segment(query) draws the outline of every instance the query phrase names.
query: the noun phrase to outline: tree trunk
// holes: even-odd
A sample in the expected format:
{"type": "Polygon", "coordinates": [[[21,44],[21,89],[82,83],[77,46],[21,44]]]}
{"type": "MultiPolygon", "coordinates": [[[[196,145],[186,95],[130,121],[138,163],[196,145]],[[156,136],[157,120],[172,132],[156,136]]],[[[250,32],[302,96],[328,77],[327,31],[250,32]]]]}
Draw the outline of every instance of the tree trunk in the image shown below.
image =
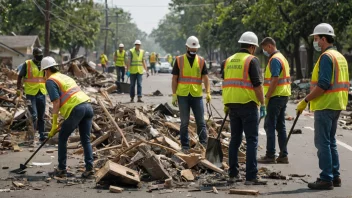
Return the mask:
{"type": "Polygon", "coordinates": [[[300,46],[300,43],[298,38],[296,41],[295,39],[294,46],[294,56],[296,68],[296,79],[301,79],[303,78],[302,73],[301,67],[300,54],[299,50],[300,46]]]}
{"type": "MultiPolygon", "coordinates": [[[[312,47],[306,47],[307,51],[307,58],[308,74],[309,79],[311,76],[312,70],[313,72],[314,65],[313,61],[314,55],[314,48],[312,47]]],[[[310,46],[312,46],[311,44],[310,46]]]]}

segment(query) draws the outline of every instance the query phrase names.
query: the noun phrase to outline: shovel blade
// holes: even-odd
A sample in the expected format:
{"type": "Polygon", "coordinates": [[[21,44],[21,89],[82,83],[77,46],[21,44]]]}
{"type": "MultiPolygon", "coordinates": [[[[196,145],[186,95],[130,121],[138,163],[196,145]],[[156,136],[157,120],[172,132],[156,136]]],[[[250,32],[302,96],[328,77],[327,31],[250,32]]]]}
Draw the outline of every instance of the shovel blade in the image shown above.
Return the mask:
{"type": "Polygon", "coordinates": [[[20,164],[20,168],[18,169],[12,170],[9,172],[19,174],[23,174],[27,171],[24,170],[28,167],[26,165],[20,164]]]}
{"type": "Polygon", "coordinates": [[[223,156],[222,147],[221,143],[219,139],[209,138],[208,141],[206,152],[206,159],[218,167],[220,167],[222,166],[223,156]]]}

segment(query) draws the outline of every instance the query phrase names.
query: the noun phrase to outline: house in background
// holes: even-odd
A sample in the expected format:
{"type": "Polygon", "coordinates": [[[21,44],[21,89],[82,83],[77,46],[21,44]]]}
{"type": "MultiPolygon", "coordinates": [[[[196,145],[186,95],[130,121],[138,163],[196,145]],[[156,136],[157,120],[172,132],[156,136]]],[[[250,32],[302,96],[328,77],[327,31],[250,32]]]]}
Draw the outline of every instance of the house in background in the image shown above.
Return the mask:
{"type": "Polygon", "coordinates": [[[0,65],[3,65],[9,67],[7,68],[15,69],[20,65],[26,60],[32,57],[32,52],[33,48],[42,46],[40,44],[40,42],[38,36],[32,35],[34,36],[0,36],[0,65]]]}

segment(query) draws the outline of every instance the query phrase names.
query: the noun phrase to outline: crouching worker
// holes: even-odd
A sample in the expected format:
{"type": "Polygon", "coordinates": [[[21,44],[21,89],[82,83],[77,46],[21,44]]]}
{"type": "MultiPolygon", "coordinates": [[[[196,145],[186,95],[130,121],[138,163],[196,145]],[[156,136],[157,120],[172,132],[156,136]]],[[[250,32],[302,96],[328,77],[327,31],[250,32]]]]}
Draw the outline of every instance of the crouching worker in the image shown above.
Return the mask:
{"type": "Polygon", "coordinates": [[[46,88],[53,104],[52,127],[48,137],[49,138],[53,137],[58,132],[59,132],[58,136],[59,140],[58,145],[58,167],[53,174],[58,177],[66,177],[67,175],[66,165],[67,155],[67,142],[70,135],[78,126],[79,129],[80,139],[84,150],[85,172],[83,172],[82,177],[87,178],[94,178],[93,161],[92,146],[91,148],[90,137],[93,115],[93,110],[90,103],[90,99],[80,88],[73,79],[66,75],[60,73],[56,66],[58,65],[52,57],[44,57],[41,63],[41,69],[44,70],[46,81],[46,88]],[[65,119],[59,131],[58,131],[58,113],[60,113],[65,119]]]}

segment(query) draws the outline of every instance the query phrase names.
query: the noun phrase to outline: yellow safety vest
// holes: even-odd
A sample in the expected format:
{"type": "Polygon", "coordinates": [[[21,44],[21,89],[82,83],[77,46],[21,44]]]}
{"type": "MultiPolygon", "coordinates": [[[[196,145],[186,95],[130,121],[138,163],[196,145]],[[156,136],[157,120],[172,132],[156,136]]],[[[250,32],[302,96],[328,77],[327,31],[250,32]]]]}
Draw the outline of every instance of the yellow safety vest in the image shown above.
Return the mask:
{"type": "Polygon", "coordinates": [[[335,110],[345,110],[348,101],[349,81],[348,63],[343,55],[337,51],[333,49],[329,49],[323,53],[319,58],[313,70],[311,82],[311,90],[316,86],[319,79],[319,74],[320,60],[322,55],[326,54],[331,58],[333,65],[333,70],[330,88],[324,92],[324,94],[310,101],[310,110],[314,111],[317,110],[322,110],[326,109],[335,110]]]}
{"type": "Polygon", "coordinates": [[[248,72],[251,60],[256,57],[247,53],[241,53],[241,52],[233,55],[226,60],[224,68],[224,80],[222,86],[223,90],[222,95],[223,93],[223,100],[224,104],[236,103],[241,104],[245,104],[249,102],[253,101],[259,105],[259,101],[256,96],[254,90],[253,85],[251,82],[248,72]]]}
{"type": "Polygon", "coordinates": [[[137,53],[135,49],[135,48],[131,49],[130,50],[132,57],[130,68],[130,73],[133,74],[143,74],[143,64],[144,50],[139,49],[139,56],[137,53]]]}
{"type": "Polygon", "coordinates": [[[270,69],[270,64],[273,58],[276,58],[280,62],[282,69],[281,73],[280,73],[277,86],[271,97],[278,96],[290,96],[291,94],[291,87],[290,82],[291,84],[290,77],[290,69],[289,64],[286,58],[279,52],[276,52],[270,59],[267,65],[264,77],[264,95],[266,95],[270,86],[271,80],[272,75],[270,69]]]}
{"type": "Polygon", "coordinates": [[[201,73],[203,69],[205,61],[204,58],[201,57],[197,55],[196,56],[192,66],[192,68],[190,64],[186,54],[184,55],[178,56],[177,59],[179,70],[178,84],[176,94],[179,96],[187,96],[190,94],[194,97],[202,97],[202,77],[201,73]]]}
{"type": "Polygon", "coordinates": [[[100,57],[100,61],[102,65],[103,63],[105,66],[108,60],[106,55],[104,54],[103,53],[100,57]]]}
{"type": "Polygon", "coordinates": [[[73,108],[80,104],[90,100],[90,97],[85,94],[76,83],[73,79],[66,75],[65,75],[58,72],[53,74],[48,78],[56,83],[60,90],[62,95],[60,97],[60,114],[66,119],[68,118],[73,108]]]}
{"type": "Polygon", "coordinates": [[[39,70],[36,64],[31,60],[27,60],[26,63],[27,67],[27,71],[26,75],[24,79],[24,91],[26,95],[30,95],[35,96],[39,91],[40,90],[42,94],[46,95],[47,93],[45,86],[44,71],[39,71],[39,70]]]}
{"type": "Polygon", "coordinates": [[[171,64],[173,60],[173,59],[171,55],[168,55],[168,62],[171,64]]]}
{"type": "Polygon", "coordinates": [[[117,49],[116,54],[117,57],[115,65],[120,67],[124,67],[125,65],[125,50],[124,50],[120,53],[119,49],[118,51],[117,49]]]}
{"type": "Polygon", "coordinates": [[[152,63],[156,63],[156,57],[155,53],[153,53],[150,55],[150,59],[149,62],[152,63]]]}

